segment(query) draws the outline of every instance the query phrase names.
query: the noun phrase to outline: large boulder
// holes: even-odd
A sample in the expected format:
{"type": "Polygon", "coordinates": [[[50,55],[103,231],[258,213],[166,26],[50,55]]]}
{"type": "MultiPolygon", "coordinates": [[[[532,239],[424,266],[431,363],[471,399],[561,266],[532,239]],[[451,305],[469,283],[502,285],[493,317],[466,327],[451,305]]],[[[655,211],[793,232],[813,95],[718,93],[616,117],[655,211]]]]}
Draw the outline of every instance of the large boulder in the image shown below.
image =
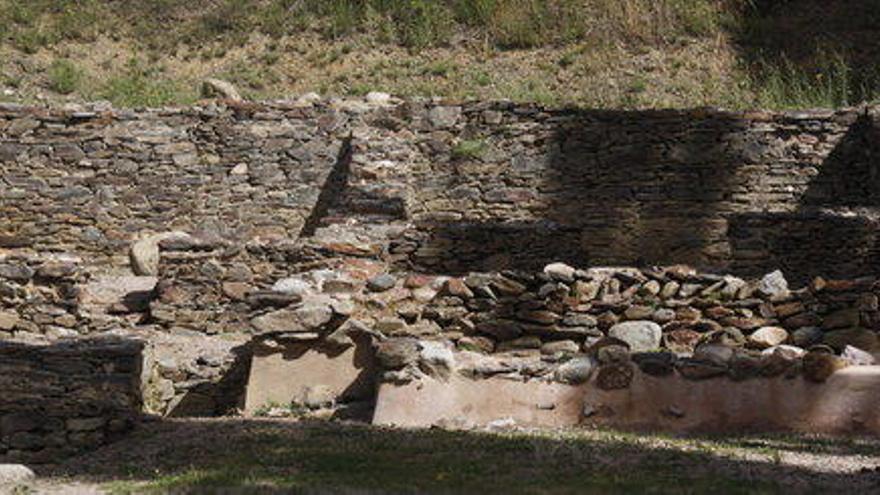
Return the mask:
{"type": "Polygon", "coordinates": [[[659,348],[661,343],[662,331],[661,327],[652,321],[638,320],[619,323],[611,327],[608,334],[611,337],[619,339],[627,343],[632,352],[643,352],[653,350],[659,348]]]}
{"type": "MultiPolygon", "coordinates": [[[[16,485],[24,483],[34,479],[36,474],[28,467],[20,464],[0,464],[0,489],[2,489],[4,485],[16,485]]],[[[29,491],[22,491],[22,493],[29,493],[29,491]]],[[[19,493],[13,490],[13,493],[19,493]]]]}

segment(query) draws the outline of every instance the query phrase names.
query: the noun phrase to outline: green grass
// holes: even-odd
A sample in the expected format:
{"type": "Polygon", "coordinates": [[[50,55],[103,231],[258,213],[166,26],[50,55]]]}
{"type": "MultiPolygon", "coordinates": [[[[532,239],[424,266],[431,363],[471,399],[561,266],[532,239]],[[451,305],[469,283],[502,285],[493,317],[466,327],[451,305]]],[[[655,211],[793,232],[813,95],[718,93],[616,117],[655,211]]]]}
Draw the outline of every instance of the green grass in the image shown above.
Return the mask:
{"type": "Polygon", "coordinates": [[[266,491],[285,493],[364,491],[370,493],[507,493],[573,494],[578,493],[689,494],[693,493],[758,494],[786,493],[783,487],[767,479],[738,480],[735,474],[705,469],[706,463],[717,461],[719,454],[712,441],[691,442],[698,448],[660,447],[647,444],[651,437],[612,432],[568,433],[551,432],[498,434],[433,430],[393,430],[362,426],[314,422],[312,423],[251,422],[245,432],[235,428],[218,436],[224,425],[217,424],[213,431],[192,431],[196,438],[162,446],[143,461],[119,445],[110,464],[97,460],[93,470],[83,474],[105,480],[104,487],[114,494],[149,493],[207,493],[221,489],[247,493],[266,491]],[[218,448],[217,441],[236,448],[218,448]]]}
{"type": "Polygon", "coordinates": [[[800,67],[786,58],[775,62],[761,61],[754,72],[757,74],[753,84],[760,106],[774,108],[831,108],[854,105],[866,101],[877,101],[880,96],[880,65],[870,70],[863,70],[859,74],[851,67],[839,52],[817,56],[812,69],[800,67]]]}
{"type": "Polygon", "coordinates": [[[195,101],[196,95],[194,89],[184,87],[180,83],[163,78],[157,68],[146,65],[142,61],[132,58],[126,65],[124,70],[109,79],[93,96],[109,100],[115,105],[122,107],[155,107],[172,104],[189,103],[195,101]]]}
{"type": "Polygon", "coordinates": [[[478,159],[482,157],[486,150],[486,145],[484,141],[480,140],[463,140],[453,147],[451,154],[454,159],[478,159]]]}
{"type": "Polygon", "coordinates": [[[48,75],[50,88],[59,93],[64,94],[69,94],[79,89],[84,73],[72,61],[65,59],[57,59],[51,65],[48,70],[48,75]]]}

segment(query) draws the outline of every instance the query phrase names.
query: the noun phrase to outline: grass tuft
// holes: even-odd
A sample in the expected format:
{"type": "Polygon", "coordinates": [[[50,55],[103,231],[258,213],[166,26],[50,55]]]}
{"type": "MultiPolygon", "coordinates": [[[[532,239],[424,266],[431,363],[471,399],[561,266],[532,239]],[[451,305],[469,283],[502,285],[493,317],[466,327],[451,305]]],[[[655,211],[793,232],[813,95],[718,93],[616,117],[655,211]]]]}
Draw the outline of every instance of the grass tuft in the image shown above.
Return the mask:
{"type": "Polygon", "coordinates": [[[51,65],[48,70],[49,86],[52,90],[62,94],[69,94],[79,89],[83,76],[83,71],[78,68],[72,61],[65,59],[57,59],[51,65]]]}

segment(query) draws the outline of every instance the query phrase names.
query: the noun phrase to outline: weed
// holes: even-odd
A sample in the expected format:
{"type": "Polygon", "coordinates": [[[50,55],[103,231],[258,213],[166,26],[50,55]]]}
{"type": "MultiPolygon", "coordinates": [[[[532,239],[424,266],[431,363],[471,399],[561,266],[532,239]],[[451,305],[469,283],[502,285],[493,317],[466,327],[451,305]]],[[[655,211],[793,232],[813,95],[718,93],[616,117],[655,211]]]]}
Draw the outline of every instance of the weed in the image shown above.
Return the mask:
{"type": "Polygon", "coordinates": [[[145,66],[139,59],[133,58],[128,61],[123,72],[109,79],[99,92],[99,96],[111,101],[117,106],[128,107],[156,107],[164,105],[186,103],[194,100],[194,95],[183,90],[179,84],[161,77],[156,68],[145,66]]]}
{"type": "Polygon", "coordinates": [[[52,90],[62,94],[71,94],[79,88],[83,75],[83,71],[78,68],[72,61],[65,59],[57,59],[51,65],[48,71],[49,85],[52,90]]]}
{"type": "Polygon", "coordinates": [[[485,152],[487,147],[485,142],[481,140],[462,140],[454,146],[451,152],[452,159],[478,159],[482,157],[485,152]]]}

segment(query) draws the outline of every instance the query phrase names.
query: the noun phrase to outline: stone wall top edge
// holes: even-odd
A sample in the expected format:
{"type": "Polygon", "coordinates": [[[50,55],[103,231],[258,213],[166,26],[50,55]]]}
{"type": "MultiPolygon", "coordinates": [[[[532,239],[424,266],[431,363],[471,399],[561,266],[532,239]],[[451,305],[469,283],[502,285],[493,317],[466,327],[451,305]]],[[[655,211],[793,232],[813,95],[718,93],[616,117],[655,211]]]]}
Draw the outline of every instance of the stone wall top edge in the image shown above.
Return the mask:
{"type": "Polygon", "coordinates": [[[227,113],[292,112],[304,117],[307,113],[334,110],[357,114],[404,106],[460,106],[465,114],[486,111],[509,112],[526,116],[538,113],[562,116],[579,114],[604,119],[622,116],[652,118],[687,118],[702,119],[716,117],[756,121],[778,121],[825,120],[846,115],[859,114],[880,115],[880,105],[865,105],[833,109],[821,108],[790,110],[731,110],[715,107],[639,109],[609,109],[582,107],[571,105],[549,106],[536,103],[516,102],[505,100],[455,100],[413,97],[403,98],[393,98],[381,103],[369,102],[363,98],[347,97],[343,98],[327,98],[305,102],[298,100],[235,101],[229,100],[203,100],[193,105],[145,108],[119,108],[103,103],[72,105],[54,107],[0,102],[0,118],[34,117],[46,121],[107,120],[127,120],[145,117],[167,117],[174,116],[209,117],[227,113]]]}

